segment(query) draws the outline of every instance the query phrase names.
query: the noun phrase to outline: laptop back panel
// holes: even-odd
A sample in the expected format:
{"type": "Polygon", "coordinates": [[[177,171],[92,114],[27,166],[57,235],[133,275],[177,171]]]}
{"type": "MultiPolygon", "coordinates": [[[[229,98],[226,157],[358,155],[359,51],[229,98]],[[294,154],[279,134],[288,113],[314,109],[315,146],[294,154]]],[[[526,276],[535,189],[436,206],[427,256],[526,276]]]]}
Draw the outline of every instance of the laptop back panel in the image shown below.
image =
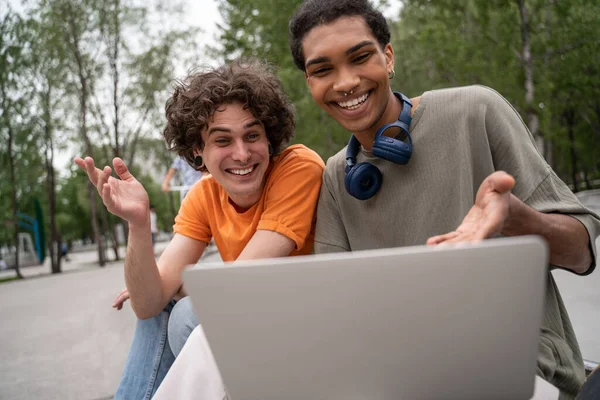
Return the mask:
{"type": "Polygon", "coordinates": [[[348,400],[437,399],[529,399],[532,395],[547,270],[547,248],[539,238],[498,239],[459,247],[433,248],[425,246],[243,262],[232,265],[209,265],[184,272],[184,282],[208,339],[231,399],[348,400]]]}

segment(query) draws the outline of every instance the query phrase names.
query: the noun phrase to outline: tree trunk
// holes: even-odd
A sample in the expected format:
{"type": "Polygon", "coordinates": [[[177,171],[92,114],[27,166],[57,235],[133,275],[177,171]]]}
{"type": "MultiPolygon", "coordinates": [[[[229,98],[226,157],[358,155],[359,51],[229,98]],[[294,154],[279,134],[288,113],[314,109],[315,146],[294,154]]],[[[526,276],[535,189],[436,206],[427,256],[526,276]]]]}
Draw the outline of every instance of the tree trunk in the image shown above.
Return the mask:
{"type": "Polygon", "coordinates": [[[19,258],[20,246],[18,235],[19,230],[19,226],[17,218],[18,207],[17,198],[17,190],[15,168],[15,160],[13,152],[13,148],[14,135],[10,124],[8,127],[8,147],[9,169],[10,183],[12,194],[11,192],[12,213],[15,221],[14,228],[15,258],[15,264],[14,266],[16,274],[19,279],[23,279],[23,276],[20,271],[20,262],[19,258]]]}
{"type": "Polygon", "coordinates": [[[112,248],[115,255],[115,261],[120,260],[118,247],[118,243],[114,224],[108,219],[108,215],[107,211],[105,207],[101,207],[99,211],[100,213],[102,228],[102,230],[110,235],[112,242],[112,248]]]}
{"type": "Polygon", "coordinates": [[[571,162],[571,176],[573,187],[573,192],[577,192],[579,191],[577,175],[577,161],[575,147],[575,136],[574,132],[575,114],[575,109],[570,108],[565,110],[563,114],[567,125],[569,146],[571,162]]]}
{"type": "Polygon", "coordinates": [[[60,237],[57,230],[56,221],[56,193],[55,172],[53,166],[54,153],[53,146],[53,137],[51,121],[51,111],[50,107],[51,97],[51,87],[45,91],[43,100],[44,114],[44,123],[46,147],[45,158],[47,177],[47,187],[49,203],[50,225],[50,232],[49,249],[51,265],[51,271],[53,274],[61,272],[61,257],[56,256],[60,253],[60,237]]]}
{"type": "MultiPolygon", "coordinates": [[[[67,2],[63,11],[68,25],[68,30],[65,34],[76,63],[78,76],[80,87],[80,135],[84,141],[87,155],[93,158],[93,148],[87,130],[87,117],[88,107],[87,103],[89,95],[89,91],[87,77],[87,72],[84,65],[84,61],[79,47],[80,41],[80,32],[74,18],[73,11],[67,2]]],[[[88,187],[88,195],[90,203],[90,208],[92,228],[94,239],[97,243],[98,257],[98,261],[101,268],[105,265],[104,242],[101,236],[97,220],[96,189],[90,181],[88,187]]]]}
{"type": "Polygon", "coordinates": [[[538,150],[543,153],[545,149],[543,137],[539,133],[539,119],[534,105],[535,93],[534,79],[533,62],[531,50],[530,29],[528,12],[525,4],[525,0],[517,0],[520,15],[521,25],[522,48],[521,55],[521,60],[523,64],[525,80],[524,82],[525,94],[526,113],[527,123],[536,143],[538,150]]]}
{"type": "Polygon", "coordinates": [[[583,176],[585,184],[585,189],[587,190],[591,190],[592,188],[592,186],[589,177],[588,168],[584,167],[583,170],[583,176]]]}

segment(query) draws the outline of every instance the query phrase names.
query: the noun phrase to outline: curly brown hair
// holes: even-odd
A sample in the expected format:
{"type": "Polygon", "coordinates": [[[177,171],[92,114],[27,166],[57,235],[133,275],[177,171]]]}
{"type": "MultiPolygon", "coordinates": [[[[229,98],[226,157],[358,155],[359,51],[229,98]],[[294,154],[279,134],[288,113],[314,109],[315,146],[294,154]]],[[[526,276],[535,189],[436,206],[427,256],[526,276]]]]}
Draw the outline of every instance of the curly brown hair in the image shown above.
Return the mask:
{"type": "Polygon", "coordinates": [[[202,72],[193,73],[183,80],[176,82],[172,96],[167,100],[165,108],[167,124],[163,131],[163,135],[170,150],[175,151],[193,167],[198,170],[207,170],[204,166],[199,168],[194,163],[194,149],[205,147],[200,134],[207,128],[213,114],[221,105],[239,102],[257,118],[264,126],[267,138],[273,150],[273,155],[279,154],[287,145],[294,133],[295,123],[293,105],[283,90],[282,85],[269,64],[253,59],[237,59],[228,64],[202,72]]]}

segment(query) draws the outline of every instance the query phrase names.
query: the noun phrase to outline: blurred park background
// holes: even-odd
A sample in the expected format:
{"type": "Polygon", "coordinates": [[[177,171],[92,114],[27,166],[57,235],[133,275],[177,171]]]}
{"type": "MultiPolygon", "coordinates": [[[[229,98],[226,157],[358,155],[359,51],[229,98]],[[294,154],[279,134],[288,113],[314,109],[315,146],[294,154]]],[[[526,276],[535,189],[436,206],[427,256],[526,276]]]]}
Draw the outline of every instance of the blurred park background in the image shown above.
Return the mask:
{"type": "MultiPolygon", "coordinates": [[[[162,193],[160,185],[175,156],[168,152],[161,135],[164,122],[164,106],[174,80],[183,78],[189,70],[208,65],[214,66],[241,55],[265,58],[278,68],[278,73],[297,110],[296,141],[314,149],[325,159],[344,147],[349,135],[313,103],[301,72],[294,67],[288,47],[287,24],[299,0],[0,0],[0,271],[0,282],[28,278],[0,286],[0,345],[4,360],[0,365],[0,398],[110,398],[118,381],[134,325],[132,311],[116,313],[108,305],[123,286],[123,262],[127,225],[107,212],[83,172],[72,163],[73,156],[93,156],[99,165],[108,165],[114,156],[122,157],[147,190],[157,212],[162,241],[156,250],[159,254],[169,237],[180,200],[178,192],[162,193]],[[68,245],[70,260],[61,257],[61,245],[68,245]],[[30,279],[40,275],[52,275],[43,279],[30,279]]],[[[393,87],[412,97],[431,89],[480,83],[498,90],[516,108],[531,131],[542,154],[558,174],[587,205],[600,212],[600,2],[593,0],[380,0],[375,2],[390,21],[396,65],[393,87]]],[[[598,273],[584,279],[559,271],[555,273],[573,321],[585,357],[600,362],[598,273]]]]}
{"type": "MultiPolygon", "coordinates": [[[[126,225],[108,213],[83,173],[71,161],[74,156],[92,156],[100,165],[109,165],[113,157],[122,157],[145,186],[157,211],[161,230],[169,232],[178,207],[178,193],[161,193],[160,184],[175,155],[168,152],[160,134],[164,123],[164,107],[173,79],[182,78],[192,68],[219,64],[241,55],[261,57],[273,63],[297,109],[296,141],[308,145],[326,159],[344,146],[349,135],[313,103],[301,72],[294,67],[288,47],[287,22],[301,0],[209,0],[205,1],[127,0],[48,0],[30,1],[0,0],[0,246],[5,263],[18,267],[50,256],[52,273],[61,272],[60,244],[66,242],[70,247],[92,243],[98,248],[98,262],[102,267],[108,259],[123,259],[117,244],[126,240],[126,225]]],[[[488,85],[504,95],[522,115],[546,160],[576,192],[600,185],[600,3],[595,0],[389,0],[376,3],[389,19],[396,62],[394,88],[414,97],[429,89],[474,84],[488,85]]]]}
{"type": "MultiPolygon", "coordinates": [[[[113,157],[122,157],[145,186],[157,209],[160,229],[169,233],[179,204],[178,192],[162,193],[160,184],[175,155],[169,153],[161,136],[164,119],[164,106],[174,79],[181,78],[192,68],[219,64],[241,55],[261,57],[273,63],[297,109],[296,141],[308,145],[326,159],[344,146],[349,135],[313,103],[301,72],[294,67],[288,47],[287,22],[301,0],[208,0],[204,1],[128,0],[0,0],[0,249],[5,265],[16,267],[15,277],[21,276],[18,267],[50,258],[51,272],[61,272],[60,244],[67,243],[70,248],[92,244],[98,249],[98,265],[124,258],[118,245],[126,240],[127,225],[107,213],[86,175],[70,162],[74,156],[93,156],[99,165],[109,165],[113,157]]],[[[506,97],[521,114],[546,160],[575,192],[600,186],[600,3],[595,0],[390,0],[375,2],[389,19],[396,60],[394,88],[414,97],[429,89],[474,84],[489,85],[506,97]]]]}

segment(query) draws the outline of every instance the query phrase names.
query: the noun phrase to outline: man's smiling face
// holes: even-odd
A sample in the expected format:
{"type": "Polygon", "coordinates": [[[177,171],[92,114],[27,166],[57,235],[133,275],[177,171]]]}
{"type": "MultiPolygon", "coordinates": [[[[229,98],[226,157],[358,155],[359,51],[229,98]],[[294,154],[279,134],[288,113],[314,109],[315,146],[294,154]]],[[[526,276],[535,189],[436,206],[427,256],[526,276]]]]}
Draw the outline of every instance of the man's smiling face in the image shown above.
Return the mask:
{"type": "Polygon", "coordinates": [[[388,44],[382,49],[363,17],[358,16],[342,17],[330,23],[317,26],[308,32],[301,43],[305,61],[306,79],[314,101],[345,128],[359,136],[369,135],[373,137],[378,127],[397,118],[390,106],[390,95],[393,99],[388,76],[394,65],[392,46],[388,44]]]}
{"type": "Polygon", "coordinates": [[[270,157],[268,147],[268,140],[263,124],[247,109],[240,103],[222,104],[215,112],[208,126],[202,133],[204,148],[197,153],[202,157],[207,169],[218,183],[224,188],[232,202],[241,208],[249,208],[259,200],[264,186],[265,174],[269,166],[270,157]]]}

